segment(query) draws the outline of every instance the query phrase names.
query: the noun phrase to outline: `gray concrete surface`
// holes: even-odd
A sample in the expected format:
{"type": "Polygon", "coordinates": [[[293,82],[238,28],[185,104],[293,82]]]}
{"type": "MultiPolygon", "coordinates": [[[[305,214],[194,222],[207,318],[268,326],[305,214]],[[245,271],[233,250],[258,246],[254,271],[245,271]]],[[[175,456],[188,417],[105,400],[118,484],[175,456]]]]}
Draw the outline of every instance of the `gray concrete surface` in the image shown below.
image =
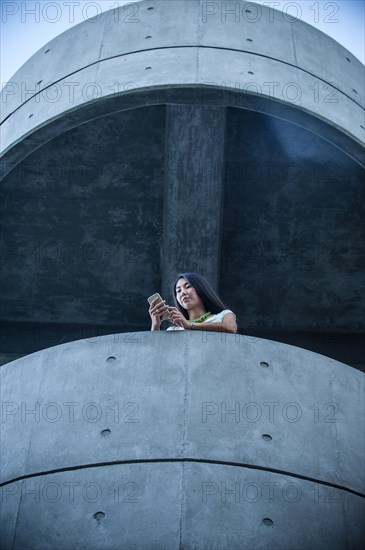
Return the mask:
{"type": "Polygon", "coordinates": [[[170,146],[166,149],[165,176],[169,184],[165,193],[163,220],[164,231],[161,250],[162,292],[163,296],[170,296],[176,276],[176,266],[180,266],[180,272],[203,272],[215,289],[218,285],[221,259],[218,253],[222,231],[224,152],[226,117],[225,111],[216,106],[199,107],[201,106],[169,105],[166,112],[166,142],[170,146]]]}
{"type": "Polygon", "coordinates": [[[296,347],[241,335],[161,332],[121,333],[57,346],[4,365],[1,369],[2,409],[2,518],[6,548],[90,548],[268,548],[288,549],[319,548],[360,548],[363,525],[360,520],[364,510],[364,375],[351,367],[296,347]],[[261,523],[267,517],[273,524],[261,523]]]}
{"type": "Polygon", "coordinates": [[[103,14],[98,21],[87,21],[49,42],[20,69],[2,94],[2,222],[0,248],[2,264],[1,362],[22,357],[1,367],[2,415],[1,524],[4,549],[161,549],[360,549],[364,534],[364,375],[347,364],[364,369],[364,270],[362,245],[364,210],[364,127],[363,66],[344,48],[301,21],[287,21],[277,12],[248,3],[235,2],[236,15],[223,16],[226,3],[212,3],[215,13],[205,14],[206,1],[171,1],[144,1],[103,14]],[[171,302],[169,289],[176,272],[194,269],[208,276],[238,320],[240,335],[140,332],[149,328],[146,297],[158,290],[171,302]],[[329,357],[272,340],[301,345],[329,357]]]}
{"type": "Polygon", "coordinates": [[[12,509],[18,513],[17,529],[8,521],[4,535],[4,547],[16,550],[72,550],[76,548],[122,550],[177,550],[182,548],[192,550],[255,550],[271,548],[277,550],[326,550],[330,547],[336,550],[358,550],[362,548],[364,503],[362,498],[337,489],[320,486],[304,480],[294,480],[290,476],[223,465],[185,462],[167,462],[117,465],[51,474],[16,482],[1,489],[3,501],[2,514],[12,509]]]}

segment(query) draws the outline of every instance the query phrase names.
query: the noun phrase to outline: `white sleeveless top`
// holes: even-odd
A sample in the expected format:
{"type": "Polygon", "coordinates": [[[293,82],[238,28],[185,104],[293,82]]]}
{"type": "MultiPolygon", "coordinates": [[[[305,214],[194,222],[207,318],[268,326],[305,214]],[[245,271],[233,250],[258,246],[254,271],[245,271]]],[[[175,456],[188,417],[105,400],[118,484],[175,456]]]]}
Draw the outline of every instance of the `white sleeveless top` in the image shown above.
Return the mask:
{"type": "MultiPolygon", "coordinates": [[[[215,314],[206,319],[203,323],[218,322],[222,322],[224,317],[227,313],[233,313],[234,316],[235,314],[231,311],[232,310],[226,309],[217,314],[215,314]]],[[[183,327],[173,326],[166,328],[167,331],[174,330],[185,330],[183,327]]]]}

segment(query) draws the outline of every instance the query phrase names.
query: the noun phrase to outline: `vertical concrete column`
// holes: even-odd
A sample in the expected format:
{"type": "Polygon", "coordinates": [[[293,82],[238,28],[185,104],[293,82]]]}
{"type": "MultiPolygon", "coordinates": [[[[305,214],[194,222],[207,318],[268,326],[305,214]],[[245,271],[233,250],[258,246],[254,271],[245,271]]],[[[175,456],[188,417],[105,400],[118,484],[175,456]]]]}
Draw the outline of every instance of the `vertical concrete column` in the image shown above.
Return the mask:
{"type": "Polygon", "coordinates": [[[220,256],[220,241],[222,217],[224,154],[225,109],[221,107],[189,105],[167,105],[166,128],[165,195],[164,200],[164,234],[161,255],[162,281],[162,292],[166,299],[171,296],[171,285],[177,272],[184,271],[196,271],[207,277],[216,289],[218,284],[220,256]]]}

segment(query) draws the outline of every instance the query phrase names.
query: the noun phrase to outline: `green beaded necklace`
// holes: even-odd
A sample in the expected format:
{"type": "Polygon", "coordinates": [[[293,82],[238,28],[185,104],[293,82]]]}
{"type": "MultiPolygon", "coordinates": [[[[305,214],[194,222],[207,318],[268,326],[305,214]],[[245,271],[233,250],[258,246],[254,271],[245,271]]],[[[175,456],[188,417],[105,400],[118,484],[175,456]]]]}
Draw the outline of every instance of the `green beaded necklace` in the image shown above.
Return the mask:
{"type": "Polygon", "coordinates": [[[200,317],[197,319],[188,321],[191,323],[198,323],[203,322],[210,314],[211,316],[211,312],[208,312],[204,314],[200,317]]]}

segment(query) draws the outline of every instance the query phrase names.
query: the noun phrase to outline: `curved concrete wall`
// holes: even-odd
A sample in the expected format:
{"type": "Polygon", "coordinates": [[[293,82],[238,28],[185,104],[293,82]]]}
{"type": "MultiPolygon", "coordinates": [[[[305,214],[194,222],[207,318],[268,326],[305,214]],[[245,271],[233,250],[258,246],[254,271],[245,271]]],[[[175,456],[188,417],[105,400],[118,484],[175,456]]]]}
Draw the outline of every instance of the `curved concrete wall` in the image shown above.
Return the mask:
{"type": "Polygon", "coordinates": [[[364,510],[364,417],[364,375],[348,366],[306,350],[270,341],[240,335],[166,332],[118,334],[74,342],[41,351],[8,364],[1,368],[3,469],[1,473],[5,548],[119,548],[304,548],[360,548],[364,534],[361,520],[364,510]]]}
{"type": "Polygon", "coordinates": [[[356,58],[336,42],[307,24],[267,7],[245,2],[234,2],[235,13],[228,15],[226,3],[212,3],[201,1],[180,1],[168,2],[157,0],[134,3],[128,11],[122,7],[105,13],[92,21],[86,21],[72,28],[53,40],[33,56],[14,76],[2,92],[3,111],[2,150],[8,151],[23,139],[42,127],[69,114],[70,120],[54,130],[55,135],[72,126],[72,113],[84,106],[101,100],[148,90],[192,86],[206,86],[237,92],[241,95],[252,94],[305,111],[335,127],[359,143],[364,143],[364,128],[362,122],[364,114],[363,66],[356,58]]]}

